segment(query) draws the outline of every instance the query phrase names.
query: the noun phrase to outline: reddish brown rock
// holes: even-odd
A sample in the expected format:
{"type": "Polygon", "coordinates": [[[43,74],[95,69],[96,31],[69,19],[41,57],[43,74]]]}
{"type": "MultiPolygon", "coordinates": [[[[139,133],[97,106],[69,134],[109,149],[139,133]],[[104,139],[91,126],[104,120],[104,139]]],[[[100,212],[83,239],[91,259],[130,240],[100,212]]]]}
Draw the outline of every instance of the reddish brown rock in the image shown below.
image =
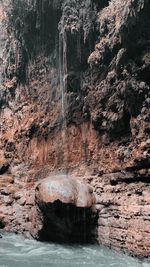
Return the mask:
{"type": "MultiPolygon", "coordinates": [[[[45,0],[42,8],[38,5],[32,5],[30,1],[24,1],[22,6],[16,5],[16,1],[12,1],[13,7],[9,0],[0,5],[0,72],[0,118],[0,226],[8,231],[22,233],[28,236],[38,237],[43,225],[41,217],[46,214],[57,222],[60,230],[61,225],[52,210],[60,210],[60,205],[66,216],[68,206],[61,206],[56,199],[66,200],[65,196],[61,194],[61,190],[52,196],[40,194],[41,202],[53,201],[56,206],[42,208],[43,215],[35,205],[34,190],[36,185],[53,172],[67,171],[85,180],[93,186],[96,197],[98,216],[98,242],[116,249],[126,251],[140,257],[146,257],[150,255],[149,235],[150,231],[150,197],[150,148],[149,144],[150,122],[149,106],[150,102],[150,53],[149,48],[150,16],[150,2],[145,0],[141,1],[132,0],[100,1],[51,1],[45,0]],[[66,85],[61,89],[60,81],[66,85]],[[62,99],[62,89],[64,89],[64,99],[62,99]],[[53,23],[48,18],[54,18],[53,23]]],[[[74,203],[78,206],[90,205],[88,201],[82,200],[80,195],[74,195],[75,186],[70,184],[69,202],[74,203]]],[[[66,220],[63,216],[62,222],[64,233],[70,231],[73,235],[78,231],[72,227],[77,223],[69,218],[69,228],[66,220]]],[[[50,228],[54,230],[51,219],[51,225],[44,225],[45,232],[54,240],[50,228]]],[[[84,222],[82,209],[79,224],[84,222]]],[[[69,207],[70,214],[75,211],[74,206],[69,207]]],[[[66,189],[67,181],[64,185],[64,191],[68,193],[66,189]]],[[[89,193],[85,190],[85,197],[89,193]]],[[[46,187],[43,192],[48,192],[46,187]]]]}
{"type": "Polygon", "coordinates": [[[117,250],[121,249],[126,252],[127,251],[139,257],[149,257],[150,253],[150,235],[149,231],[150,227],[150,201],[149,196],[150,192],[150,188],[149,184],[145,184],[142,180],[145,177],[138,177],[132,173],[120,173],[120,178],[118,173],[113,173],[101,176],[96,178],[96,184],[94,177],[91,182],[92,186],[96,189],[93,190],[97,193],[97,203],[96,207],[99,213],[98,226],[98,241],[104,245],[114,248],[117,250]]]}
{"type": "Polygon", "coordinates": [[[71,177],[68,176],[70,175],[57,175],[59,176],[49,177],[41,181],[36,187],[36,199],[37,203],[48,204],[56,202],[54,201],[59,201],[65,204],[71,204],[81,208],[90,208],[95,205],[96,200],[94,195],[93,194],[93,189],[88,184],[84,184],[83,182],[71,177]]]}
{"type": "Polygon", "coordinates": [[[38,239],[42,240],[64,242],[88,242],[94,238],[93,223],[95,217],[96,219],[96,213],[94,208],[96,199],[93,193],[92,187],[75,178],[68,175],[58,175],[49,177],[41,181],[36,187],[36,201],[41,215],[39,216],[42,218],[41,223],[42,227],[38,234],[38,239]]]}

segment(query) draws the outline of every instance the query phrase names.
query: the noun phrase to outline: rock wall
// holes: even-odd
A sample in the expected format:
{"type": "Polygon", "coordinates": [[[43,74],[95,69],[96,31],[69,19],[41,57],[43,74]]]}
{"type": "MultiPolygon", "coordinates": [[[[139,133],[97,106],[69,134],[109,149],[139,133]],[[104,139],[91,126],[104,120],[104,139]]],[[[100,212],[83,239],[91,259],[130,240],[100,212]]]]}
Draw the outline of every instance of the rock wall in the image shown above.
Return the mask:
{"type": "Polygon", "coordinates": [[[0,215],[1,224],[6,230],[35,235],[33,229],[37,232],[36,212],[34,200],[34,186],[37,181],[46,177],[51,172],[70,172],[77,176],[84,177],[94,188],[97,199],[97,210],[99,215],[98,226],[98,238],[99,242],[110,247],[128,252],[141,257],[148,257],[150,252],[150,205],[149,192],[150,162],[149,158],[150,150],[150,125],[149,121],[150,115],[150,40],[150,3],[146,0],[106,1],[88,0],[84,1],[54,0],[4,1],[0,0],[0,30],[3,34],[0,41],[1,73],[0,98],[1,129],[0,134],[0,202],[1,206],[0,215]]]}

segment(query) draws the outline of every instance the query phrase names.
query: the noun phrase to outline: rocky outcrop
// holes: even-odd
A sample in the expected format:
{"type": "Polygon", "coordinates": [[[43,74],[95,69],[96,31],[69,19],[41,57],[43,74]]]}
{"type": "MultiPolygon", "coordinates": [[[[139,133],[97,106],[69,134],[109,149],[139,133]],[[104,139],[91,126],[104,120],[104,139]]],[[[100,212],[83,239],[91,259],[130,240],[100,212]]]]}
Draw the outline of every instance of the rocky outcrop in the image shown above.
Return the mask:
{"type": "Polygon", "coordinates": [[[88,242],[94,240],[94,236],[96,239],[96,231],[94,234],[94,230],[95,226],[94,223],[96,220],[95,199],[92,188],[80,181],[65,175],[63,176],[61,175],[47,178],[41,181],[36,187],[36,202],[38,206],[42,219],[42,228],[38,234],[38,238],[41,240],[53,241],[66,242],[88,242]]]}
{"type": "Polygon", "coordinates": [[[135,175],[131,172],[122,172],[120,173],[105,174],[101,177],[97,177],[97,179],[92,179],[92,185],[94,185],[97,196],[97,210],[99,211],[98,228],[98,238],[99,242],[111,248],[115,248],[117,250],[121,250],[125,252],[130,251],[130,253],[142,258],[143,257],[149,257],[150,245],[150,235],[149,230],[150,222],[150,215],[149,211],[150,207],[149,191],[150,193],[149,182],[149,175],[146,177],[145,175],[139,176],[140,175],[135,175]]]}
{"type": "Polygon", "coordinates": [[[36,199],[37,203],[45,205],[46,204],[54,203],[55,201],[59,201],[63,203],[64,204],[71,204],[81,208],[91,208],[95,203],[95,198],[92,193],[93,193],[93,189],[87,183],[87,185],[77,180],[65,175],[60,175],[58,176],[50,177],[43,180],[37,185],[36,190],[36,199]]]}
{"type": "Polygon", "coordinates": [[[0,226],[7,231],[24,234],[27,237],[33,237],[41,240],[65,242],[90,242],[96,239],[96,231],[95,226],[97,217],[97,213],[95,207],[95,197],[93,193],[92,187],[84,183],[79,179],[74,179],[74,177],[62,175],[51,176],[39,182],[28,182],[22,179],[14,180],[12,176],[6,176],[1,177],[0,183],[1,187],[0,191],[1,195],[0,202],[1,207],[0,212],[0,226]]]}
{"type": "Polygon", "coordinates": [[[128,252],[141,257],[148,257],[150,252],[149,237],[149,174],[150,165],[149,158],[150,108],[150,81],[149,77],[150,63],[150,20],[149,16],[150,4],[148,0],[82,1],[56,0],[25,1],[21,0],[15,1],[8,0],[0,2],[0,30],[3,34],[0,43],[1,70],[0,101],[1,130],[0,135],[0,225],[7,230],[28,234],[29,233],[35,237],[42,227],[41,219],[35,206],[34,190],[36,183],[45,178],[53,171],[58,172],[72,173],[77,177],[83,178],[92,185],[97,196],[98,226],[98,241],[110,247],[128,252]]]}

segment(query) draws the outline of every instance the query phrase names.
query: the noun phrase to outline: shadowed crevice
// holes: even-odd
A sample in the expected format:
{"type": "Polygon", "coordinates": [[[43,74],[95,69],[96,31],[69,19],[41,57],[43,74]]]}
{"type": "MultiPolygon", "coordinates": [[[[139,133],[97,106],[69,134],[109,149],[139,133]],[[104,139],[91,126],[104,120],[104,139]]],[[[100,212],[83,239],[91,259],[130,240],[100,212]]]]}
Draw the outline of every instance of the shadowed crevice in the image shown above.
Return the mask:
{"type": "Polygon", "coordinates": [[[53,203],[45,205],[42,205],[39,207],[42,213],[43,221],[43,227],[39,234],[39,240],[44,241],[58,242],[65,243],[91,243],[95,241],[95,236],[96,232],[95,228],[96,224],[96,215],[92,213],[91,208],[79,208],[74,205],[70,204],[64,204],[58,200],[53,203]]]}

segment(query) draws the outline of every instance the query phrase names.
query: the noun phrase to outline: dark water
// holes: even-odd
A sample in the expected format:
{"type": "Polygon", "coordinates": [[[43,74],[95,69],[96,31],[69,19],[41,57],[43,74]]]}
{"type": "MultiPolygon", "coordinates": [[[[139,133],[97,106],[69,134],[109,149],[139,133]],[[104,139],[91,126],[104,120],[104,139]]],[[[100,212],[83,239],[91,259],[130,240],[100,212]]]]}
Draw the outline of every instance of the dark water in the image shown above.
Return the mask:
{"type": "Polygon", "coordinates": [[[77,245],[70,246],[66,245],[50,244],[42,243],[32,240],[27,240],[20,236],[5,234],[3,238],[0,241],[0,267],[74,267],[78,266],[94,267],[111,267],[109,266],[118,267],[150,267],[150,263],[146,262],[141,262],[136,259],[120,254],[114,252],[107,249],[101,248],[100,246],[92,245],[85,246],[77,245]]]}

